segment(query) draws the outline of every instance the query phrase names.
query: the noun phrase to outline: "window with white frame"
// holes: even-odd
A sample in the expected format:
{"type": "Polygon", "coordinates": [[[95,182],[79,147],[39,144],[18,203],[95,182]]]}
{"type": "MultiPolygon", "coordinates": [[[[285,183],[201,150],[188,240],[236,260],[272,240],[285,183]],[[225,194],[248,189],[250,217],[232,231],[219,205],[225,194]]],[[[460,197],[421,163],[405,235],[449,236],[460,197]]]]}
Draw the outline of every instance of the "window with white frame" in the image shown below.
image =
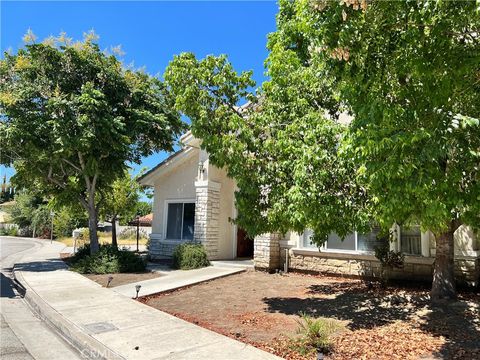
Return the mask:
{"type": "MultiPolygon", "coordinates": [[[[330,234],[326,242],[321,248],[322,250],[341,251],[373,252],[376,247],[383,245],[389,240],[385,237],[379,237],[380,229],[375,226],[370,233],[364,234],[356,232],[349,234],[343,239],[335,233],[330,234]]],[[[305,248],[317,248],[317,246],[311,242],[311,238],[313,235],[313,230],[306,230],[303,235],[302,241],[301,245],[305,248]]]]}
{"type": "Polygon", "coordinates": [[[402,253],[410,255],[422,255],[421,236],[421,230],[419,226],[414,226],[410,227],[400,226],[400,249],[402,253]]]}
{"type": "Polygon", "coordinates": [[[167,210],[166,239],[173,240],[193,240],[194,231],[195,209],[195,203],[170,202],[168,205],[167,210]]]}

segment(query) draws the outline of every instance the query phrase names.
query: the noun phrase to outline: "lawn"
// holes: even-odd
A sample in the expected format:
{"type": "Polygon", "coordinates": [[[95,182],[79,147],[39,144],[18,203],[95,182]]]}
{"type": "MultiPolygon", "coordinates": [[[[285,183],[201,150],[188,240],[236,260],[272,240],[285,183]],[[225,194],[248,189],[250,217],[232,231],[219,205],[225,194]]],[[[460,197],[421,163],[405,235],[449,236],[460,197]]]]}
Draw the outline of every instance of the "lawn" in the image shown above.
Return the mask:
{"type": "MultiPolygon", "coordinates": [[[[99,233],[99,242],[102,244],[111,244],[112,240],[111,233],[99,233]]],[[[136,245],[136,237],[132,237],[124,239],[121,239],[117,237],[117,241],[118,245],[136,245]]],[[[66,237],[57,239],[57,241],[64,243],[66,246],[73,247],[74,245],[74,241],[73,237],[66,237]]],[[[147,245],[147,239],[145,238],[139,238],[139,245],[147,245]]],[[[77,247],[81,247],[85,242],[82,240],[77,240],[77,247]]]]}
{"type": "Polygon", "coordinates": [[[301,355],[291,347],[291,339],[295,337],[300,311],[312,316],[338,319],[345,325],[345,329],[333,337],[333,351],[326,359],[433,359],[437,358],[456,359],[480,359],[480,294],[466,291],[460,293],[459,301],[447,306],[432,308],[429,303],[428,285],[406,284],[384,289],[377,284],[345,278],[296,274],[292,273],[285,275],[256,272],[254,270],[168,293],[140,299],[146,304],[212,330],[258,347],[287,359],[317,359],[315,354],[301,355]]]}

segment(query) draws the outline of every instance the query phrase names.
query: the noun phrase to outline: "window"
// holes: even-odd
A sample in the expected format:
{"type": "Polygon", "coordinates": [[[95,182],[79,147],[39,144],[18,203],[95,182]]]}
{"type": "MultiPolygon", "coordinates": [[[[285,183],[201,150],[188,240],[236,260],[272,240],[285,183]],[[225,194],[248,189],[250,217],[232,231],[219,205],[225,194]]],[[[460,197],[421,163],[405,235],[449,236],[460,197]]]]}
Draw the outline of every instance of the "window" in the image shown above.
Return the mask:
{"type": "Polygon", "coordinates": [[[342,250],[346,250],[355,251],[356,249],[356,235],[355,233],[349,234],[343,239],[336,234],[335,233],[331,233],[328,237],[327,243],[326,244],[326,248],[329,249],[342,250]]]}
{"type": "MultiPolygon", "coordinates": [[[[334,233],[331,233],[328,237],[327,242],[321,247],[325,250],[356,251],[373,252],[377,246],[379,246],[388,242],[388,238],[376,238],[380,231],[381,230],[375,226],[369,234],[361,234],[356,232],[349,234],[342,240],[341,237],[334,233]]],[[[313,231],[308,229],[303,234],[302,243],[301,245],[305,248],[317,248],[316,244],[312,244],[310,239],[313,234],[313,231]]]]}
{"type": "Polygon", "coordinates": [[[414,255],[422,255],[421,248],[421,231],[419,226],[414,226],[409,228],[401,226],[400,229],[400,244],[401,252],[405,254],[414,255]]]}
{"type": "Polygon", "coordinates": [[[357,233],[357,250],[362,251],[371,251],[371,252],[375,251],[375,248],[380,247],[388,243],[388,236],[381,236],[380,233],[381,229],[375,225],[368,234],[363,234],[357,233]]]}
{"type": "Polygon", "coordinates": [[[304,231],[302,238],[302,246],[305,248],[319,248],[313,242],[312,244],[311,238],[313,235],[313,231],[309,229],[308,229],[304,231]]]}
{"type": "Polygon", "coordinates": [[[194,229],[195,209],[195,203],[169,203],[167,213],[167,222],[166,239],[183,240],[193,240],[194,229]]]}

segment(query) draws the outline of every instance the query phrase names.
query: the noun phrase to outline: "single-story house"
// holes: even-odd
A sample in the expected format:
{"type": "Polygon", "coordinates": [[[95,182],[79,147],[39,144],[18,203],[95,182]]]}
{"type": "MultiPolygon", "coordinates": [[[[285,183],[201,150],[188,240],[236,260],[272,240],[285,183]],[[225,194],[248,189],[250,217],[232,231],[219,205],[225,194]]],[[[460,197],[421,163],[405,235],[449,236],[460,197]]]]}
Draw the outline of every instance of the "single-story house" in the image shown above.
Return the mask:
{"type": "MultiPolygon", "coordinates": [[[[254,258],[255,268],[271,271],[284,268],[287,262],[289,269],[308,272],[317,272],[372,277],[377,277],[380,273],[380,264],[374,255],[374,249],[378,244],[375,228],[368,234],[352,233],[343,240],[333,233],[324,246],[319,248],[311,244],[309,231],[299,234],[293,232],[285,234],[264,234],[250,240],[244,231],[230,221],[236,217],[234,198],[236,182],[227,176],[225,171],[210,164],[208,153],[200,148],[200,141],[188,131],[181,139],[183,147],[140,178],[140,184],[154,188],[153,216],[150,250],[150,254],[153,259],[171,256],[175,247],[183,242],[194,241],[204,245],[210,259],[254,258]]],[[[396,239],[390,246],[392,250],[401,251],[406,255],[404,268],[393,271],[391,277],[428,280],[432,278],[435,249],[434,235],[430,232],[421,232],[418,227],[407,229],[395,225],[393,229],[396,239]]],[[[455,268],[458,281],[476,285],[480,284],[480,239],[468,226],[461,226],[455,233],[455,268]]]]}

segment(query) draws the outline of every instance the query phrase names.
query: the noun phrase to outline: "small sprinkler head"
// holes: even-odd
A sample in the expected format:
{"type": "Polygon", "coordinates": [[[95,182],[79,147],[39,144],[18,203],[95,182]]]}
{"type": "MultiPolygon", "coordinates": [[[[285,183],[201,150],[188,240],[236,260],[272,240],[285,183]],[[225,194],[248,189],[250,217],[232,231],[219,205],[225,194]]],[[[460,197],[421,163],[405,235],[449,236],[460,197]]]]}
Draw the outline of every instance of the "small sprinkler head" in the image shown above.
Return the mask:
{"type": "Polygon", "coordinates": [[[137,284],[138,285],[135,285],[136,292],[136,296],[135,299],[138,298],[138,295],[141,288],[141,285],[137,284]]]}
{"type": "Polygon", "coordinates": [[[317,349],[317,360],[324,360],[324,355],[322,349],[317,349]]]}
{"type": "Polygon", "coordinates": [[[108,288],[113,279],[113,276],[109,276],[108,279],[106,288],[107,287],[108,288]]]}

